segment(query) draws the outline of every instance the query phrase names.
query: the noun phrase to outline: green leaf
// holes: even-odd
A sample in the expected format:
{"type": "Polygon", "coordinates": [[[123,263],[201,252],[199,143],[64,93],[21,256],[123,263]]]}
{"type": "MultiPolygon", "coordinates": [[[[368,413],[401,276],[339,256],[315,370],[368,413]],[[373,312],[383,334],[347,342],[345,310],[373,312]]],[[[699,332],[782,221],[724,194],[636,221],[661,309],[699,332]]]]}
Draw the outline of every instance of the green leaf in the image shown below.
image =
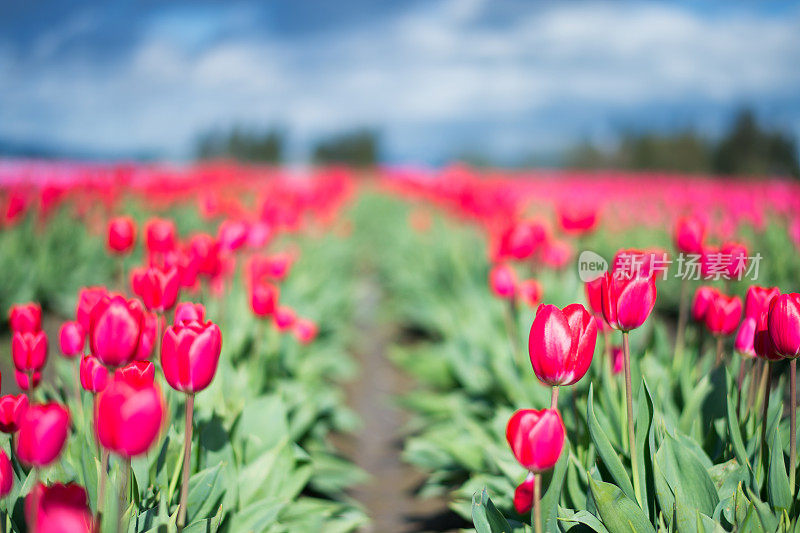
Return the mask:
{"type": "Polygon", "coordinates": [[[654,492],[648,488],[653,489],[652,476],[653,469],[651,443],[652,439],[651,430],[654,414],[653,401],[645,379],[643,377],[638,396],[636,418],[636,439],[637,457],[640,487],[643,492],[643,499],[642,503],[644,512],[653,518],[649,510],[652,506],[654,512],[654,492]]]}
{"type": "Polygon", "coordinates": [[[596,481],[590,477],[589,482],[590,489],[602,521],[609,533],[656,533],[648,518],[634,500],[626,496],[617,486],[600,481],[596,481]]]}
{"type": "Polygon", "coordinates": [[[614,480],[621,489],[630,499],[635,501],[635,494],[629,477],[626,470],[604,431],[598,422],[594,412],[593,399],[593,385],[590,385],[587,409],[587,419],[590,435],[597,451],[599,457],[614,480]]]}
{"type": "Polygon", "coordinates": [[[201,471],[191,476],[189,483],[189,489],[187,503],[187,523],[207,517],[217,506],[225,491],[225,486],[220,482],[221,478],[221,473],[223,465],[221,463],[213,467],[201,471]]]}
{"type": "Polygon", "coordinates": [[[558,507],[569,461],[570,447],[569,443],[565,443],[558,461],[554,468],[547,488],[543,493],[541,501],[541,506],[542,520],[545,531],[553,531],[557,530],[557,521],[558,507]]]}
{"type": "Polygon", "coordinates": [[[607,529],[597,517],[585,510],[581,510],[574,513],[564,509],[560,509],[559,514],[559,520],[563,522],[583,524],[598,533],[608,533],[607,529]]]}
{"type": "Polygon", "coordinates": [[[485,490],[477,492],[473,495],[472,510],[472,517],[475,528],[478,533],[514,533],[508,522],[496,508],[485,490]]]}
{"type": "Polygon", "coordinates": [[[770,459],[767,483],[768,497],[769,501],[773,507],[787,511],[791,508],[792,502],[792,496],[787,473],[786,472],[785,461],[779,427],[777,424],[772,434],[771,445],[771,455],[770,459]]]}

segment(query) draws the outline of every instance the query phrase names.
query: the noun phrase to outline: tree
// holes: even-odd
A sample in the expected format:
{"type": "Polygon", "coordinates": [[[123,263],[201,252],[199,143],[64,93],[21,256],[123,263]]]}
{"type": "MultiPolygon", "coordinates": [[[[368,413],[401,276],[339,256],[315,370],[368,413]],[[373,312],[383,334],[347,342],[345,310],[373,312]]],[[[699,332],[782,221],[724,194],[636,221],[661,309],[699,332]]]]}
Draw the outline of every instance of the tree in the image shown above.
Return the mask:
{"type": "Polygon", "coordinates": [[[334,135],[317,143],[312,152],[312,161],[319,164],[338,163],[361,167],[376,165],[379,160],[379,141],[377,132],[368,128],[334,135]]]}
{"type": "Polygon", "coordinates": [[[196,154],[199,159],[220,158],[231,158],[236,160],[277,164],[281,162],[283,155],[285,143],[285,135],[283,131],[276,128],[262,131],[235,126],[228,131],[214,130],[201,135],[197,142],[196,154]]]}

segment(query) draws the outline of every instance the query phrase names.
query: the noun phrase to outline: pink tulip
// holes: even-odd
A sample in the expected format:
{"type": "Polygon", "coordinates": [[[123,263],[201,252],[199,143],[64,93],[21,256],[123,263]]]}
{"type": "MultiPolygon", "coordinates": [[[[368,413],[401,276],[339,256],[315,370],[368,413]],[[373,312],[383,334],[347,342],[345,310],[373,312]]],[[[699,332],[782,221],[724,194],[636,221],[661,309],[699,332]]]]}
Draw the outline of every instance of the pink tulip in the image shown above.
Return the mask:
{"type": "Polygon", "coordinates": [[[531,327],[529,337],[529,353],[534,372],[540,381],[551,386],[571,385],[583,378],[591,363],[596,343],[597,331],[596,321],[581,304],[572,304],[565,307],[563,311],[552,305],[540,305],[531,327]]]}
{"type": "Polygon", "coordinates": [[[742,316],[742,300],[737,296],[728,296],[718,292],[711,301],[705,314],[705,324],[708,330],[715,336],[726,336],[732,334],[736,329],[742,316]]]}
{"type": "Polygon", "coordinates": [[[705,225],[699,217],[693,216],[681,218],[677,221],[673,235],[675,247],[678,251],[687,254],[701,254],[705,237],[705,225]]]}
{"type": "Polygon", "coordinates": [[[780,294],[778,287],[767,288],[755,285],[748,287],[745,300],[745,309],[744,313],[745,317],[759,318],[764,313],[769,311],[769,307],[771,300],[780,294]]]}
{"type": "Polygon", "coordinates": [[[0,396],[0,431],[11,434],[17,432],[23,416],[28,407],[28,399],[26,395],[22,394],[18,395],[8,395],[0,396]]]}
{"type": "Polygon", "coordinates": [[[756,319],[749,316],[745,316],[740,325],[734,341],[734,347],[741,355],[748,357],[755,357],[754,339],[756,331],[757,322],[756,319]]]}
{"type": "Polygon", "coordinates": [[[162,312],[169,310],[175,305],[180,287],[180,282],[178,270],[175,266],[165,270],[154,267],[132,271],[131,277],[133,292],[141,298],[147,309],[151,311],[162,312]]]}
{"type": "Polygon", "coordinates": [[[152,383],[148,383],[140,377],[131,380],[131,375],[116,374],[106,388],[98,394],[94,412],[95,429],[98,440],[103,447],[124,457],[133,457],[145,453],[158,438],[165,415],[165,405],[163,397],[158,387],[152,383]]]}
{"type": "Polygon", "coordinates": [[[80,290],[76,307],[76,319],[86,333],[90,330],[91,314],[94,308],[101,299],[107,295],[107,290],[103,287],[89,287],[80,290]]]}
{"type": "Polygon", "coordinates": [[[17,370],[24,373],[40,371],[44,367],[47,357],[48,344],[46,334],[42,331],[35,333],[14,333],[12,340],[12,356],[14,364],[17,370]]]}
{"type": "Polygon", "coordinates": [[[41,331],[41,307],[35,303],[22,304],[14,305],[10,308],[9,317],[10,328],[13,333],[35,333],[41,331]]]}
{"type": "Polygon", "coordinates": [[[565,429],[560,415],[557,410],[551,409],[536,410],[532,409],[522,409],[515,412],[509,420],[506,431],[507,440],[518,462],[530,472],[539,473],[552,469],[558,461],[564,446],[565,436],[565,429]]]}
{"type": "Polygon", "coordinates": [[[79,375],[82,388],[87,391],[93,393],[97,393],[101,391],[106,387],[108,380],[108,370],[96,357],[90,354],[85,354],[81,359],[79,367],[79,375]]]}
{"type": "Polygon", "coordinates": [[[109,251],[119,254],[123,254],[129,252],[132,248],[135,242],[136,226],[134,221],[129,217],[119,217],[109,220],[107,234],[107,244],[109,251]]]}
{"type": "Polygon", "coordinates": [[[56,403],[31,405],[21,417],[17,439],[17,455],[22,462],[35,467],[44,467],[54,462],[60,454],[66,442],[70,423],[70,415],[65,407],[56,403]]]}
{"type": "Polygon", "coordinates": [[[56,483],[50,486],[46,486],[40,483],[28,494],[25,500],[25,517],[31,531],[38,533],[90,533],[94,530],[92,513],[89,507],[87,494],[84,488],[76,484],[71,483],[67,484],[56,483]]]}
{"type": "Polygon", "coordinates": [[[14,375],[18,387],[24,391],[33,391],[41,384],[41,372],[37,371],[30,373],[21,372],[16,369],[14,375]]]}
{"type": "Polygon", "coordinates": [[[527,514],[532,510],[535,487],[535,475],[529,472],[526,478],[515,490],[513,500],[514,507],[518,514],[527,514]]]}
{"type": "Polygon", "coordinates": [[[0,450],[0,498],[4,498],[10,492],[14,482],[14,472],[10,461],[5,451],[0,450]]]}
{"type": "Polygon", "coordinates": [[[202,324],[194,322],[183,325],[175,325],[168,327],[164,335],[161,351],[161,363],[166,380],[173,389],[188,393],[195,393],[203,390],[210,384],[215,375],[219,358],[221,352],[222,340],[220,329],[216,324],[209,322],[202,324]]]}
{"type": "Polygon", "coordinates": [[[194,321],[201,323],[205,321],[205,308],[201,303],[181,302],[176,306],[174,321],[177,324],[183,324],[194,321]]]}
{"type": "Polygon", "coordinates": [[[251,308],[254,314],[258,317],[265,317],[270,316],[275,312],[279,298],[279,287],[266,282],[260,281],[253,284],[251,291],[251,308]]]}
{"type": "Polygon", "coordinates": [[[139,348],[144,312],[138,301],[134,300],[127,300],[121,296],[105,296],[97,303],[92,312],[89,333],[90,346],[93,354],[105,365],[111,367],[123,366],[133,360],[137,353],[139,348]]]}
{"type": "Polygon", "coordinates": [[[700,322],[704,321],[706,313],[712,300],[719,294],[718,290],[709,286],[701,286],[696,291],[693,300],[691,310],[692,318],[696,321],[700,322]]]}
{"type": "Polygon", "coordinates": [[[82,352],[85,344],[85,333],[82,326],[76,321],[68,321],[63,323],[59,331],[59,342],[62,353],[67,357],[74,357],[82,352]]]}
{"type": "Polygon", "coordinates": [[[176,229],[173,222],[165,219],[153,218],[148,221],[145,228],[147,250],[151,254],[162,254],[174,250],[177,242],[176,229]]]}
{"type": "Polygon", "coordinates": [[[145,361],[150,359],[157,337],[165,328],[166,320],[164,316],[159,316],[154,313],[144,311],[143,316],[139,345],[134,360],[141,361],[145,361]]]}
{"type": "Polygon", "coordinates": [[[496,264],[491,270],[489,274],[489,284],[492,291],[496,296],[502,299],[512,299],[515,295],[517,282],[515,272],[508,265],[502,264],[496,264]]]}
{"type": "Polygon", "coordinates": [[[629,277],[615,273],[606,273],[602,283],[602,303],[604,320],[613,328],[626,332],[639,327],[644,323],[654,308],[657,295],[655,278],[651,276],[635,275],[629,277]]]}
{"type": "Polygon", "coordinates": [[[745,275],[748,259],[748,252],[745,246],[741,243],[727,242],[720,247],[720,252],[724,258],[725,268],[725,272],[730,279],[740,279],[745,275]]]}
{"type": "Polygon", "coordinates": [[[771,301],[768,316],[768,332],[777,353],[785,357],[792,358],[800,356],[800,294],[796,293],[778,295],[771,301]]]}

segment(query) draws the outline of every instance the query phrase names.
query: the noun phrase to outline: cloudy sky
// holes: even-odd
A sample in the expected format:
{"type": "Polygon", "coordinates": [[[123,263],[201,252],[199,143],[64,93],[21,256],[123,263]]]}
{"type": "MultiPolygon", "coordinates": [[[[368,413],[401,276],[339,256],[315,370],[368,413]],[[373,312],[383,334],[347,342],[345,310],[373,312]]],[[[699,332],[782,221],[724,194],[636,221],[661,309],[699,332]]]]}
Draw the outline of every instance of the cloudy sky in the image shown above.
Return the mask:
{"type": "Polygon", "coordinates": [[[800,2],[624,2],[500,0],[397,0],[172,1],[4,0],[0,5],[0,141],[36,143],[114,157],[147,151],[171,158],[186,158],[199,131],[235,123],[257,126],[281,124],[290,132],[292,156],[302,159],[312,141],[326,134],[361,126],[379,127],[389,161],[440,162],[465,150],[478,150],[500,158],[522,153],[551,154],[584,138],[607,143],[622,130],[652,128],[667,130],[692,126],[712,135],[723,129],[738,106],[752,105],[762,119],[800,135],[800,2]]]}

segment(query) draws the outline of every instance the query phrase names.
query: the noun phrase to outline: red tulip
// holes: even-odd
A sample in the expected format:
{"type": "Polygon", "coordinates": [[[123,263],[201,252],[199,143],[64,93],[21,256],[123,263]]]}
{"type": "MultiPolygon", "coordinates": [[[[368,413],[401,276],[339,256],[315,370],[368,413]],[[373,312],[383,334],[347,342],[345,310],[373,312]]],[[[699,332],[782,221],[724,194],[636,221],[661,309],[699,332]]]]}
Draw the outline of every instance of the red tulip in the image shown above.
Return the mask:
{"type": "Polygon", "coordinates": [[[26,519],[31,531],[38,533],[90,533],[94,530],[92,513],[89,507],[86,490],[82,487],[73,483],[66,484],[56,483],[50,486],[46,486],[40,483],[27,496],[25,502],[25,511],[26,519]]]}
{"type": "Polygon", "coordinates": [[[492,292],[498,297],[504,299],[512,299],[515,295],[517,282],[515,272],[508,266],[504,264],[496,264],[491,270],[489,274],[489,282],[492,292]]]}
{"type": "Polygon", "coordinates": [[[70,415],[65,407],[56,403],[30,405],[21,417],[17,439],[17,455],[21,461],[31,466],[40,467],[48,466],[58,458],[66,442],[70,423],[70,415]]]}
{"type": "Polygon", "coordinates": [[[80,290],[76,307],[76,319],[86,333],[90,330],[91,314],[94,308],[101,299],[107,295],[107,290],[103,287],[89,287],[80,290]]]}
{"type": "Polygon", "coordinates": [[[145,228],[146,238],[146,246],[149,253],[163,254],[174,250],[177,241],[175,224],[172,221],[158,218],[153,218],[148,221],[145,228]]]}
{"type": "Polygon", "coordinates": [[[497,252],[498,259],[513,259],[520,260],[525,259],[533,255],[541,245],[545,243],[548,239],[547,230],[543,224],[538,221],[528,220],[526,221],[518,221],[508,227],[500,237],[498,253],[497,252]]]}
{"type": "Polygon", "coordinates": [[[583,378],[591,363],[596,343],[597,331],[596,321],[581,304],[570,304],[562,310],[553,305],[540,305],[532,324],[529,336],[529,353],[534,372],[540,381],[551,386],[571,385],[583,378]]]}
{"type": "Polygon", "coordinates": [[[14,472],[10,461],[5,451],[0,450],[0,498],[4,498],[10,491],[13,486],[14,478],[14,472]]]}
{"type": "Polygon", "coordinates": [[[732,334],[736,329],[739,324],[742,312],[742,300],[737,296],[728,296],[718,292],[710,302],[705,315],[705,324],[707,328],[713,335],[720,336],[724,336],[732,334]]]}
{"type": "Polygon", "coordinates": [[[705,237],[705,225],[701,219],[695,216],[681,217],[676,223],[673,237],[675,246],[678,251],[687,254],[701,254],[705,237]]]}
{"type": "Polygon", "coordinates": [[[127,382],[133,387],[138,388],[147,385],[152,385],[155,381],[155,365],[149,361],[135,361],[115,371],[115,375],[116,379],[121,379],[127,382]]]}
{"type": "Polygon", "coordinates": [[[161,351],[161,362],[164,374],[167,381],[173,389],[189,393],[199,392],[206,388],[212,381],[216,371],[222,344],[221,332],[216,324],[209,322],[202,324],[194,322],[183,325],[175,325],[168,327],[164,335],[161,351]]]}
{"type": "Polygon", "coordinates": [[[508,423],[506,431],[507,440],[518,462],[525,468],[534,473],[539,473],[552,469],[558,461],[564,445],[565,437],[565,429],[560,415],[557,410],[551,409],[536,410],[532,409],[521,409],[514,413],[508,423]]]}
{"type": "Polygon", "coordinates": [[[194,321],[201,323],[205,321],[205,307],[200,303],[182,302],[177,305],[175,312],[174,322],[177,324],[183,324],[194,321]]]}
{"type": "Polygon", "coordinates": [[[90,354],[85,354],[81,359],[79,367],[79,375],[82,388],[87,391],[93,393],[97,393],[101,391],[106,387],[108,380],[108,370],[96,357],[90,354]]]}
{"type": "Polygon", "coordinates": [[[257,281],[251,288],[251,308],[255,315],[259,317],[266,317],[272,315],[276,309],[279,297],[279,288],[269,283],[262,281],[257,281]]]}
{"type": "Polygon", "coordinates": [[[42,331],[35,333],[14,333],[12,340],[12,357],[16,369],[23,373],[40,371],[44,367],[47,357],[48,344],[46,334],[42,331]]]}
{"type": "Polygon", "coordinates": [[[515,490],[513,500],[515,510],[520,514],[526,514],[531,511],[533,504],[533,500],[535,488],[535,479],[534,474],[529,473],[526,478],[515,490]]]}
{"type": "Polygon", "coordinates": [[[282,252],[266,257],[263,267],[263,275],[271,279],[278,281],[284,280],[289,274],[294,259],[293,254],[286,252],[282,252]]]}
{"type": "Polygon", "coordinates": [[[768,316],[768,332],[777,353],[785,357],[792,358],[800,356],[800,294],[796,293],[778,295],[771,301],[768,316]]]}
{"type": "Polygon", "coordinates": [[[192,236],[189,243],[190,254],[194,263],[197,267],[198,273],[211,277],[215,276],[219,273],[221,266],[219,252],[219,244],[213,236],[204,233],[200,233],[192,236]]]}
{"type": "Polygon", "coordinates": [[[298,341],[303,344],[309,344],[315,339],[318,333],[318,328],[316,324],[309,319],[303,318],[298,318],[295,322],[293,332],[298,341]]]}
{"type": "Polygon", "coordinates": [[[565,232],[576,235],[586,234],[592,231],[597,225],[597,209],[591,206],[564,204],[559,207],[558,213],[560,226],[565,232]]]}
{"type": "Polygon", "coordinates": [[[15,333],[35,333],[41,331],[41,307],[35,303],[13,305],[9,311],[9,321],[11,331],[15,333]]]}
{"type": "Polygon", "coordinates": [[[115,253],[122,254],[129,252],[132,249],[135,239],[136,228],[135,223],[130,217],[118,217],[109,221],[108,226],[107,243],[109,250],[115,253]]]}
{"type": "Polygon", "coordinates": [[[540,283],[534,279],[529,279],[520,282],[517,289],[520,299],[532,308],[538,305],[542,296],[542,288],[540,283]]]}
{"type": "Polygon", "coordinates": [[[28,407],[28,399],[26,395],[22,394],[16,396],[12,395],[8,395],[0,396],[0,430],[4,433],[15,433],[18,429],[22,418],[28,407]]]}
{"type": "Polygon", "coordinates": [[[573,246],[568,242],[552,239],[544,244],[542,249],[540,258],[543,264],[553,269],[562,269],[568,266],[574,254],[573,246]]]}
{"type": "Polygon", "coordinates": [[[691,311],[692,317],[694,320],[699,322],[704,321],[706,313],[711,302],[719,292],[717,289],[707,286],[701,286],[696,290],[692,304],[691,311]]]}
{"type": "Polygon", "coordinates": [[[41,372],[37,371],[30,374],[16,370],[15,371],[14,376],[18,387],[24,391],[31,391],[37,388],[41,382],[41,372]]]}
{"type": "Polygon", "coordinates": [[[124,457],[133,457],[145,453],[158,438],[165,415],[165,405],[160,389],[153,383],[141,378],[141,374],[136,378],[132,373],[126,374],[117,373],[102,392],[98,394],[94,412],[95,429],[98,440],[103,447],[124,457]]]}
{"type": "Polygon", "coordinates": [[[611,271],[615,276],[628,279],[635,278],[643,278],[654,277],[658,273],[659,262],[666,260],[666,252],[658,250],[619,249],[613,258],[611,271]]]}
{"type": "Polygon", "coordinates": [[[89,332],[90,346],[93,354],[106,366],[115,367],[123,366],[133,360],[138,352],[144,316],[144,311],[137,300],[127,300],[123,297],[118,295],[113,297],[107,296],[100,300],[93,310],[89,332]]]}
{"type": "Polygon", "coordinates": [[[748,288],[745,300],[745,309],[744,313],[745,317],[758,318],[764,313],[769,311],[769,307],[771,300],[780,294],[780,290],[776,287],[769,288],[753,285],[748,288]]]}
{"type": "Polygon", "coordinates": [[[602,284],[602,303],[604,319],[611,327],[625,332],[640,327],[646,320],[654,308],[657,295],[655,278],[651,276],[636,275],[629,277],[616,273],[605,273],[602,284]]]}
{"type": "Polygon", "coordinates": [[[741,323],[734,342],[734,347],[741,355],[749,357],[755,357],[754,340],[757,324],[756,319],[746,315],[741,323]]]}
{"type": "Polygon", "coordinates": [[[131,274],[133,292],[141,298],[148,310],[159,312],[163,312],[172,308],[176,302],[180,285],[178,269],[174,267],[165,270],[155,267],[134,270],[131,274]]]}
{"type": "Polygon", "coordinates": [[[740,279],[745,275],[748,259],[748,253],[746,248],[742,243],[729,242],[724,244],[719,248],[725,264],[725,272],[730,279],[740,279]]]}
{"type": "Polygon", "coordinates": [[[63,323],[59,331],[59,342],[62,353],[67,357],[72,357],[77,355],[82,352],[85,344],[85,333],[83,327],[76,321],[68,321],[63,323]]]}
{"type": "Polygon", "coordinates": [[[154,313],[144,311],[143,316],[139,345],[134,360],[141,361],[145,361],[150,359],[158,334],[164,330],[166,322],[165,316],[159,316],[154,313]]]}
{"type": "Polygon", "coordinates": [[[279,331],[283,332],[292,328],[297,318],[296,314],[293,309],[285,306],[278,306],[274,314],[273,318],[275,325],[279,331]]]}
{"type": "Polygon", "coordinates": [[[246,243],[248,235],[248,228],[246,223],[242,221],[232,220],[229,219],[222,222],[218,228],[217,239],[222,249],[228,251],[236,251],[246,243]]]}

